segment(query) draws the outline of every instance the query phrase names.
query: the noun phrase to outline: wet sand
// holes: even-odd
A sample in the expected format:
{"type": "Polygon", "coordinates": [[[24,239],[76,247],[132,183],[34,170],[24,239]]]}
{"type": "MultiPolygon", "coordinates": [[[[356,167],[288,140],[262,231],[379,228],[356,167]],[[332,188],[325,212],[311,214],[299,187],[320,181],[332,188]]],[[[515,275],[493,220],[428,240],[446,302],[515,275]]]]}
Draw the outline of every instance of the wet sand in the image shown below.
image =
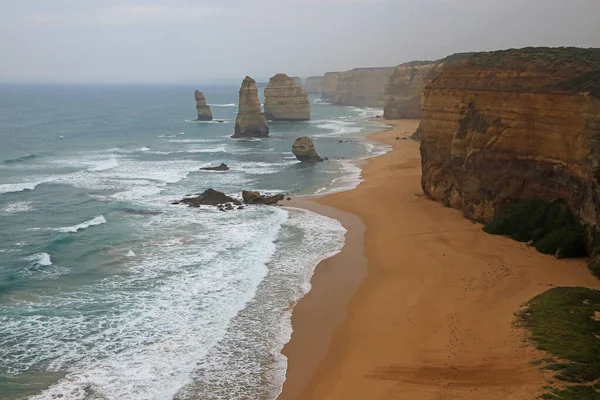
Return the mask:
{"type": "Polygon", "coordinates": [[[339,254],[319,264],[312,280],[313,289],[294,308],[292,320],[294,332],[284,351],[289,360],[287,376],[280,399],[344,399],[411,399],[531,399],[537,397],[549,376],[528,363],[543,355],[524,342],[524,332],[514,326],[514,314],[524,302],[553,286],[579,285],[600,288],[600,282],[588,272],[585,260],[557,260],[511,239],[484,234],[480,225],[464,219],[461,213],[424,198],[420,186],[420,159],[418,143],[394,138],[411,136],[418,124],[417,120],[390,121],[397,128],[373,135],[373,139],[392,145],[394,151],[368,161],[363,170],[364,181],[357,189],[307,200],[296,200],[286,204],[309,209],[340,220],[348,231],[346,244],[339,254]]]}

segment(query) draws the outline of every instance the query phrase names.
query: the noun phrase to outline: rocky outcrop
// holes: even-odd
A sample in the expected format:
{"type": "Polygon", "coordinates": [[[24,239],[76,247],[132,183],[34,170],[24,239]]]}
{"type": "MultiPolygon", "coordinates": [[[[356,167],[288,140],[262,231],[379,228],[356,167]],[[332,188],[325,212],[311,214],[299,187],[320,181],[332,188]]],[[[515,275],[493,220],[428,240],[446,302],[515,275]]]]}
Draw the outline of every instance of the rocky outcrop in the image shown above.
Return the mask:
{"type": "Polygon", "coordinates": [[[317,154],[314,144],[311,139],[305,136],[297,139],[294,143],[292,147],[292,151],[298,160],[304,162],[320,162],[324,160],[317,154]]]}
{"type": "Polygon", "coordinates": [[[338,73],[334,73],[328,78],[326,73],[324,86],[327,86],[327,92],[324,87],[322,97],[335,105],[365,107],[382,107],[384,102],[385,89],[394,71],[394,67],[388,67],[384,68],[360,68],[349,71],[338,73]],[[335,83],[332,82],[335,77],[335,83]]]}
{"type": "Polygon", "coordinates": [[[384,118],[389,119],[418,119],[422,117],[421,96],[426,85],[430,83],[433,78],[432,74],[429,73],[436,62],[425,61],[423,62],[416,61],[399,65],[395,69],[385,90],[384,105],[384,118]]]}
{"type": "Polygon", "coordinates": [[[268,137],[269,129],[265,116],[262,111],[261,105],[258,98],[258,91],[255,80],[247,76],[242,83],[239,93],[239,108],[235,128],[234,138],[263,138],[268,137]]]}
{"type": "Polygon", "coordinates": [[[314,76],[306,79],[303,85],[305,92],[312,94],[318,94],[322,93],[323,89],[323,81],[324,77],[322,76],[314,76]]]}
{"type": "Polygon", "coordinates": [[[501,215],[508,205],[524,200],[551,200],[559,198],[566,202],[582,224],[587,225],[587,239],[592,256],[590,268],[600,271],[600,68],[600,49],[548,48],[523,49],[474,54],[445,67],[439,76],[428,85],[423,96],[423,117],[421,127],[422,187],[427,196],[461,210],[469,218],[488,222],[501,215]]]}
{"type": "Polygon", "coordinates": [[[253,204],[272,205],[276,205],[280,201],[284,200],[284,195],[271,195],[273,196],[262,195],[256,191],[243,191],[242,194],[243,199],[246,204],[253,204]]]}
{"type": "Polygon", "coordinates": [[[213,119],[212,114],[210,107],[206,103],[206,98],[202,92],[195,90],[195,97],[197,113],[197,121],[210,121],[213,119]]]}
{"type": "Polygon", "coordinates": [[[324,75],[322,82],[322,87],[321,96],[322,100],[331,102],[335,96],[337,92],[338,74],[341,74],[338,72],[329,72],[324,75]]]}
{"type": "Polygon", "coordinates": [[[200,170],[209,171],[227,171],[230,169],[225,163],[221,163],[219,166],[209,167],[204,167],[200,168],[200,170]]]}
{"type": "Polygon", "coordinates": [[[264,92],[265,100],[264,106],[266,119],[276,121],[301,121],[310,119],[310,103],[307,95],[302,88],[302,87],[295,83],[293,79],[284,74],[277,74],[271,78],[269,83],[264,92]]]}
{"type": "Polygon", "coordinates": [[[240,201],[233,198],[211,188],[209,188],[201,194],[196,196],[191,197],[187,197],[179,201],[174,202],[171,204],[186,204],[192,207],[199,207],[202,205],[218,206],[222,204],[231,203],[237,205],[241,205],[240,201]]]}

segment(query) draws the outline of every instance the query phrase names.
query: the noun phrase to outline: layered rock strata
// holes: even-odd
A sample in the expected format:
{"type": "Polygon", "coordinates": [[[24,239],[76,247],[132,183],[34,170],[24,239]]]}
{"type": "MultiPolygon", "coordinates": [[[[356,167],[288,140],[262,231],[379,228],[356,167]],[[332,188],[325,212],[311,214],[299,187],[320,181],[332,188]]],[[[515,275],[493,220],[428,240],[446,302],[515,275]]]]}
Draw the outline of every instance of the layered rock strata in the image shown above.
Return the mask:
{"type": "Polygon", "coordinates": [[[461,210],[469,218],[488,222],[499,216],[508,205],[524,200],[543,200],[564,199],[582,224],[587,225],[587,240],[592,257],[590,265],[593,270],[600,271],[600,237],[598,228],[600,223],[600,49],[554,48],[528,48],[522,49],[474,54],[445,67],[437,78],[428,85],[423,95],[423,117],[421,127],[422,188],[427,196],[461,210]]]}
{"type": "Polygon", "coordinates": [[[266,119],[276,121],[301,121],[310,119],[310,103],[307,95],[302,88],[291,78],[284,74],[277,74],[271,78],[269,83],[264,92],[265,100],[264,106],[266,119]]]}
{"type": "Polygon", "coordinates": [[[212,113],[210,108],[206,102],[206,98],[203,93],[198,90],[195,90],[194,97],[195,97],[197,113],[197,121],[212,121],[213,117],[212,118],[212,113]]]}
{"type": "Polygon", "coordinates": [[[269,129],[266,118],[262,111],[261,105],[258,98],[258,91],[255,80],[247,76],[242,83],[239,93],[239,110],[236,119],[234,138],[263,138],[268,137],[269,129]]]}
{"type": "Polygon", "coordinates": [[[395,69],[391,67],[383,68],[360,68],[345,72],[326,74],[324,80],[324,89],[322,94],[323,98],[335,105],[365,107],[383,107],[384,101],[385,89],[395,69]]]}
{"type": "Polygon", "coordinates": [[[436,62],[412,62],[399,65],[395,69],[385,90],[384,105],[384,118],[389,119],[418,119],[422,117],[421,96],[426,85],[430,83],[434,75],[429,73],[436,62]]]}
{"type": "Polygon", "coordinates": [[[305,136],[304,136],[297,139],[294,143],[292,147],[292,151],[298,160],[304,162],[320,162],[324,160],[317,154],[314,144],[311,139],[305,136]]]}

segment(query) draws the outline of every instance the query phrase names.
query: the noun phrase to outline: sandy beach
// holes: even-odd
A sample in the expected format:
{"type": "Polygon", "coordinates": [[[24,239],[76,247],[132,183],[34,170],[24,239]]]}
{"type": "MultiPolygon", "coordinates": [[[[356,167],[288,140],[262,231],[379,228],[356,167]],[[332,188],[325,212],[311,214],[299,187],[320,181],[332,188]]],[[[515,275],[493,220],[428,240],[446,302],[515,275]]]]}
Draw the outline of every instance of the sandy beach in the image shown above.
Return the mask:
{"type": "Polygon", "coordinates": [[[419,142],[395,139],[409,136],[418,126],[418,120],[388,121],[396,128],[376,134],[372,138],[393,146],[391,153],[368,160],[363,170],[363,182],[357,189],[308,200],[295,200],[285,205],[306,208],[340,220],[349,231],[342,252],[319,265],[312,280],[313,289],[294,309],[292,321],[294,332],[284,351],[289,360],[287,377],[280,400],[367,399],[532,399],[538,396],[549,376],[529,363],[543,355],[524,342],[524,331],[514,326],[514,314],[524,302],[554,286],[577,285],[600,288],[600,282],[588,272],[585,260],[557,260],[513,240],[484,233],[479,225],[465,219],[461,213],[425,198],[421,192],[419,142]]]}

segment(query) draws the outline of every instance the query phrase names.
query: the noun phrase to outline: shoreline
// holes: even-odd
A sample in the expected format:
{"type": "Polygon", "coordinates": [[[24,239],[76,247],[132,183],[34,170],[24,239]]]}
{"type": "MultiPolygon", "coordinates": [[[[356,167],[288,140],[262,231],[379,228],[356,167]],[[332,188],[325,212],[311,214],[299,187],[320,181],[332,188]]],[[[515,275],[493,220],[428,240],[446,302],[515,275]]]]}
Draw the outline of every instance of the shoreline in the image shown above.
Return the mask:
{"type": "Polygon", "coordinates": [[[590,274],[583,260],[555,260],[511,239],[485,234],[479,225],[464,218],[461,213],[425,198],[420,188],[420,163],[419,144],[411,140],[395,140],[395,137],[408,138],[418,126],[419,120],[380,121],[395,128],[371,134],[368,139],[392,146],[391,152],[365,160],[362,173],[362,183],[352,190],[289,201],[286,206],[302,208],[339,220],[348,231],[346,242],[340,253],[318,264],[311,280],[312,290],[297,303],[292,313],[293,334],[282,352],[288,359],[286,378],[279,400],[310,399],[381,399],[409,397],[414,400],[440,398],[529,399],[534,394],[540,394],[549,375],[528,363],[543,354],[524,342],[524,331],[513,327],[514,314],[524,302],[552,287],[577,285],[600,288],[600,282],[590,274]]]}

